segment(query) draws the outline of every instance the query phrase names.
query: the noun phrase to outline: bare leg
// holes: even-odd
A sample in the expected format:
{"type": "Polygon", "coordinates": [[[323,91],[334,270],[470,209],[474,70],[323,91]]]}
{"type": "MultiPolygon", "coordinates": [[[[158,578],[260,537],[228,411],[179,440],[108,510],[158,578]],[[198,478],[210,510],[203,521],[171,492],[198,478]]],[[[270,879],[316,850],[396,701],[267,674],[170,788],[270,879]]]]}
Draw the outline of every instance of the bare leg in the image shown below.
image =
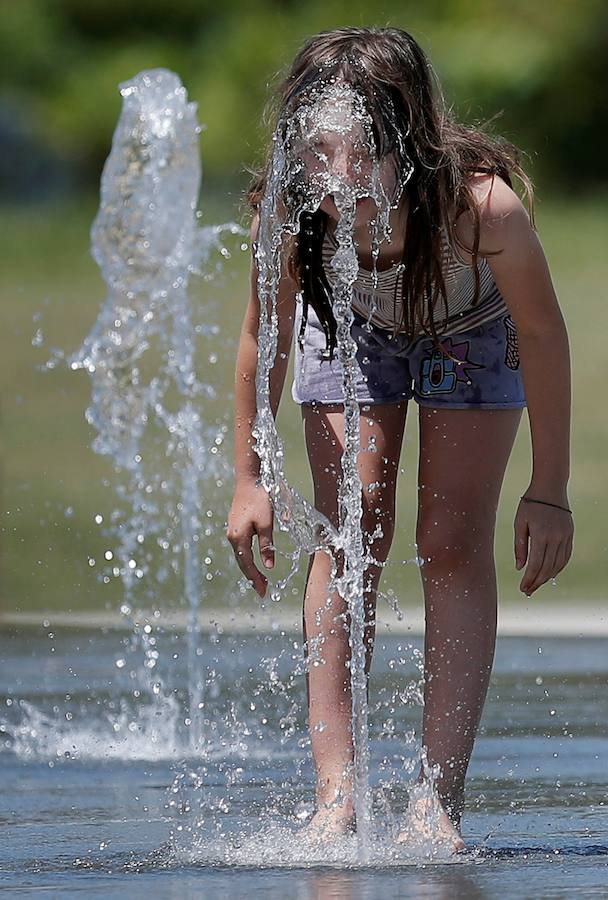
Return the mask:
{"type": "MultiPolygon", "coordinates": [[[[352,774],[353,750],[351,726],[351,695],[348,662],[350,656],[345,602],[337,593],[327,596],[331,562],[326,553],[318,552],[311,558],[304,600],[304,629],[309,659],[307,682],[312,749],[317,773],[317,812],[312,826],[339,832],[353,826],[352,774]]],[[[363,486],[363,528],[367,542],[379,524],[383,535],[372,542],[371,551],[380,564],[371,566],[366,573],[366,604],[368,623],[366,631],[368,672],[373,644],[375,599],[383,563],[388,555],[393,535],[396,481],[406,413],[406,403],[362,407],[359,471],[363,486]]],[[[303,406],[306,442],[315,488],[315,506],[336,525],[337,519],[337,489],[341,471],[341,459],[344,443],[343,411],[341,405],[311,406],[303,406]]]]}
{"type": "Polygon", "coordinates": [[[520,410],[445,410],[420,408],[419,504],[417,533],[418,553],[424,560],[422,575],[426,614],[425,655],[425,702],[423,722],[423,741],[430,765],[438,764],[441,772],[435,784],[441,803],[454,828],[459,830],[464,801],[464,783],[492,669],[496,632],[497,591],[494,557],[494,535],[497,505],[507,463],[521,416],[520,410]]]}

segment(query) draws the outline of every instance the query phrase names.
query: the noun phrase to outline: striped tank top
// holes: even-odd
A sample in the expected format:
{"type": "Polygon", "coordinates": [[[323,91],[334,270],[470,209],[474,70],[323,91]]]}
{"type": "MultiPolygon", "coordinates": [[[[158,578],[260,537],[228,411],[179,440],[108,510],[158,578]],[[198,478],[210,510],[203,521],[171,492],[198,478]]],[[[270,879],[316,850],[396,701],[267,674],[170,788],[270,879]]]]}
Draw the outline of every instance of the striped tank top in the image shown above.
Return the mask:
{"type": "MultiPolygon", "coordinates": [[[[456,334],[490,321],[508,312],[508,308],[495,282],[488,261],[482,257],[477,257],[480,280],[479,298],[476,305],[472,306],[475,290],[474,268],[457,257],[450,246],[445,228],[443,228],[443,270],[447,294],[448,316],[445,318],[445,305],[441,296],[436,303],[436,327],[442,335],[456,334]]],[[[352,306],[353,310],[380,328],[393,332],[398,329],[402,311],[401,280],[403,264],[399,263],[386,270],[377,272],[375,280],[372,273],[360,267],[353,289],[352,306]]],[[[338,246],[334,235],[326,231],[322,250],[323,266],[331,288],[335,280],[330,262],[338,246]]]]}

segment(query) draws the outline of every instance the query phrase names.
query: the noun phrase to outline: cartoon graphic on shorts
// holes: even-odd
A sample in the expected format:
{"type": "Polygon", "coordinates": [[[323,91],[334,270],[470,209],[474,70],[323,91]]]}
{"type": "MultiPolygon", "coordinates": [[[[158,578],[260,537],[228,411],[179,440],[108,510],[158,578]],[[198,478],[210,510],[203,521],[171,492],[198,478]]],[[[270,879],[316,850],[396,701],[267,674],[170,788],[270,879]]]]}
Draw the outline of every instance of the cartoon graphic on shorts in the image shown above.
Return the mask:
{"type": "Polygon", "coordinates": [[[459,381],[470,385],[469,369],[485,368],[483,366],[468,359],[469,341],[455,343],[449,338],[442,341],[443,346],[450,356],[446,355],[431,343],[428,344],[428,348],[420,366],[420,394],[426,396],[437,394],[453,393],[459,381]]]}
{"type": "Polygon", "coordinates": [[[520,361],[518,345],[518,337],[515,324],[511,316],[507,315],[503,319],[506,335],[505,363],[508,368],[515,370],[519,369],[520,361]]]}

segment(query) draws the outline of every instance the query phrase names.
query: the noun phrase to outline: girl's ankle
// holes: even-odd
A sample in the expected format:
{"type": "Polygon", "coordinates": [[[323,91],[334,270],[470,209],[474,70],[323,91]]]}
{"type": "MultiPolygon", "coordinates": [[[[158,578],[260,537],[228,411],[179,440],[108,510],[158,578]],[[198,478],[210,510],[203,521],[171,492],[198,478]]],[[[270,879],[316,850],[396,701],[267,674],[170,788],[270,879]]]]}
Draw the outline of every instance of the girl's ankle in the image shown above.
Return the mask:
{"type": "MultiPolygon", "coordinates": [[[[462,814],[464,810],[465,801],[464,788],[455,788],[451,790],[441,789],[435,782],[432,786],[432,790],[452,824],[458,829],[460,829],[462,814]]],[[[430,784],[429,780],[422,770],[417,779],[417,785],[430,784]]]]}
{"type": "Polygon", "coordinates": [[[438,793],[439,800],[443,808],[454,827],[460,829],[461,822],[465,801],[464,792],[463,791],[453,794],[438,793]]]}
{"type": "Polygon", "coordinates": [[[317,811],[324,811],[348,818],[354,817],[354,799],[351,792],[340,788],[330,789],[324,786],[322,790],[317,790],[316,797],[316,805],[317,811]]]}

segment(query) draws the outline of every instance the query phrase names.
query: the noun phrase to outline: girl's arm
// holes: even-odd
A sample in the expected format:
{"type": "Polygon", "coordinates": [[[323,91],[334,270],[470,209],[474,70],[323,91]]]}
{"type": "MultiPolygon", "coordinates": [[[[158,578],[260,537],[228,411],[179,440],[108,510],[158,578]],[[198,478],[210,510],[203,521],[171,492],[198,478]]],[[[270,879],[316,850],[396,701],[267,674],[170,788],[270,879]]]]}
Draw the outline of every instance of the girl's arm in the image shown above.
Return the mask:
{"type": "MultiPolygon", "coordinates": [[[[273,516],[271,503],[265,490],[258,484],[259,470],[259,459],[253,448],[252,430],[257,413],[255,379],[257,364],[258,334],[260,307],[257,289],[258,268],[252,255],[249,300],[242,325],[236,363],[235,384],[234,464],[235,476],[235,491],[228,521],[227,537],[232,545],[239,566],[261,597],[266,593],[267,579],[255,565],[252,545],[253,535],[257,533],[260,554],[267,569],[274,565],[274,551],[272,545],[273,516]]],[[[280,281],[277,308],[279,334],[276,360],[270,372],[270,400],[272,412],[276,416],[282,393],[290,354],[295,314],[295,298],[297,286],[285,271],[280,281]]],[[[259,222],[257,215],[253,221],[251,231],[252,243],[256,241],[259,222]]]]}
{"type": "MultiPolygon", "coordinates": [[[[567,486],[570,466],[570,358],[568,336],[541,243],[531,224],[527,211],[517,196],[502,179],[477,176],[472,186],[478,199],[481,220],[480,251],[485,252],[500,249],[501,253],[488,259],[495,281],[516,324],[531,434],[533,461],[531,482],[524,495],[568,508],[567,486]]],[[[527,566],[519,588],[528,595],[564,568],[572,552],[573,522],[568,512],[538,504],[520,503],[515,520],[515,554],[517,570],[527,566]]]]}

